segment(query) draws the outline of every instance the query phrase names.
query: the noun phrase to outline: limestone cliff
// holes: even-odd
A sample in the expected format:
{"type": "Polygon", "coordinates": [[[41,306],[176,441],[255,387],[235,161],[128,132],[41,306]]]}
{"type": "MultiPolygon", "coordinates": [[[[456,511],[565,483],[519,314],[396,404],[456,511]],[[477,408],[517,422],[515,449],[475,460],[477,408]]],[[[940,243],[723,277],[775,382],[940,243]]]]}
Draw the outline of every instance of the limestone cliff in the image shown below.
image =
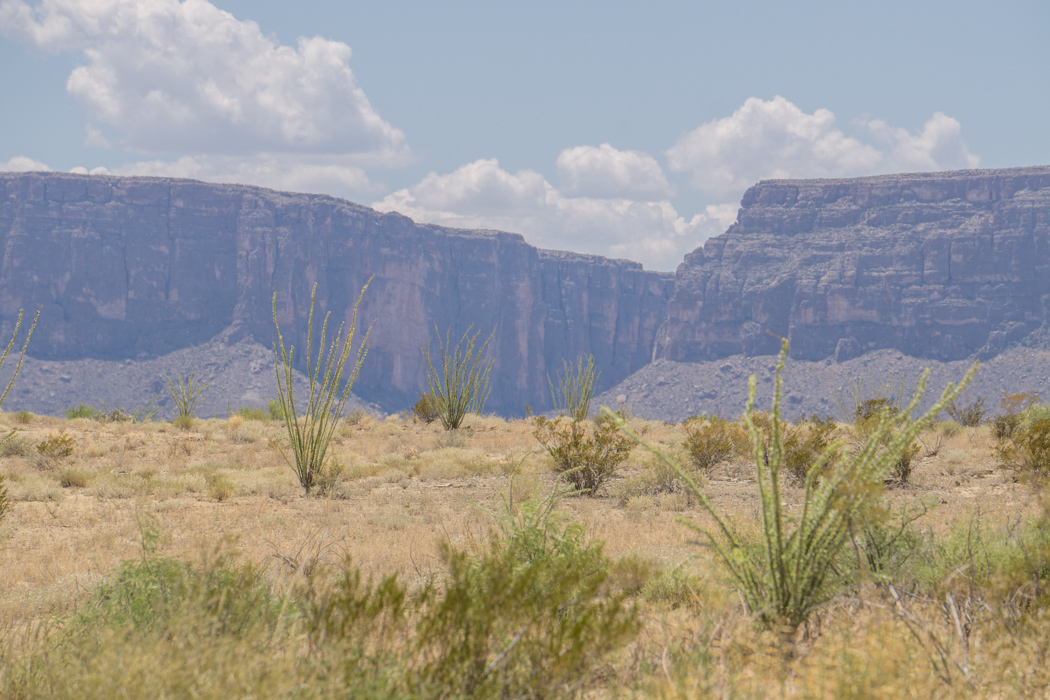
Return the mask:
{"type": "Polygon", "coordinates": [[[910,356],[949,361],[976,355],[984,359],[1044,328],[1050,316],[1050,167],[883,176],[842,180],[781,180],[760,182],[745,193],[735,225],[688,256],[677,271],[675,291],[657,341],[656,358],[690,362],[737,355],[775,354],[780,342],[766,330],[791,340],[791,354],[799,359],[843,361],[876,349],[896,349],[910,356]]]}
{"type": "Polygon", "coordinates": [[[271,298],[277,291],[279,320],[287,340],[304,349],[311,288],[316,284],[318,304],[337,323],[350,320],[358,290],[374,275],[358,317],[371,328],[371,350],[354,393],[392,409],[411,404],[424,381],[421,349],[437,328],[457,335],[472,325],[486,335],[495,329],[491,347],[494,363],[490,409],[519,414],[527,402],[539,409],[550,404],[546,375],[560,369],[562,360],[593,353],[607,388],[650,361],[656,332],[664,319],[673,281],[670,275],[645,271],[637,263],[535,249],[514,233],[457,230],[425,225],[327,196],[282,193],[255,187],[159,178],[124,178],[51,173],[0,174],[0,331],[9,332],[19,308],[41,309],[40,323],[29,354],[47,360],[149,358],[207,342],[221,334],[230,343],[247,336],[268,347],[273,335],[271,298]]]}

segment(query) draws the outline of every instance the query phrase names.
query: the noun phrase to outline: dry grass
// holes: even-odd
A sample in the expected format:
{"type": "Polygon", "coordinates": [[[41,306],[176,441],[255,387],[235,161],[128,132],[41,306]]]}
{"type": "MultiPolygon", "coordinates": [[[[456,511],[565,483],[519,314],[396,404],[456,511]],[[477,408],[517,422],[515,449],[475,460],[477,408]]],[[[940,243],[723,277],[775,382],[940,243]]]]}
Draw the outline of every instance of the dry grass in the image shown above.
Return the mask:
{"type": "MultiPolygon", "coordinates": [[[[0,457],[14,507],[0,527],[0,628],[17,631],[53,613],[69,610],[120,563],[141,553],[139,513],[153,513],[161,526],[160,554],[199,559],[227,540],[244,560],[267,565],[274,580],[301,573],[305,567],[350,556],[366,574],[395,574],[416,584],[438,571],[438,540],[460,543],[482,540],[492,524],[486,509],[497,508],[515,470],[518,495],[538,494],[550,488],[556,479],[527,422],[471,416],[456,434],[399,417],[364,417],[337,430],[331,457],[338,466],[324,497],[306,497],[277,449],[284,432],[281,423],[234,418],[198,420],[189,432],[164,424],[103,423],[36,416],[26,424],[2,413],[0,430],[16,429],[17,439],[30,447],[59,432],[75,440],[74,452],[52,470],[17,450],[0,457]]],[[[898,603],[885,588],[866,586],[817,614],[792,659],[775,651],[775,640],[752,625],[711,558],[690,543],[690,533],[674,521],[680,514],[705,524],[705,514],[679,492],[621,494],[616,483],[598,497],[567,499],[561,509],[604,543],[607,555],[648,562],[656,575],[640,597],[645,625],[638,639],[605,671],[609,688],[631,688],[642,696],[825,697],[977,697],[1021,695],[1047,688],[1048,611],[1038,609],[1005,633],[1006,622],[975,609],[965,644],[939,598],[915,596],[898,603]]],[[[910,484],[887,490],[892,507],[922,503],[933,507],[916,525],[939,534],[967,524],[980,509],[987,531],[997,531],[1021,514],[1039,511],[1029,490],[994,468],[991,433],[983,426],[944,436],[935,454],[918,456],[910,484]]],[[[715,504],[737,522],[753,521],[758,510],[752,468],[743,457],[712,468],[704,485],[715,504]]],[[[635,420],[631,423],[649,439],[680,451],[682,427],[635,420]]],[[[637,449],[621,475],[620,485],[653,467],[637,449]]],[[[797,505],[802,493],[792,486],[783,494],[788,505],[797,505]]]]}

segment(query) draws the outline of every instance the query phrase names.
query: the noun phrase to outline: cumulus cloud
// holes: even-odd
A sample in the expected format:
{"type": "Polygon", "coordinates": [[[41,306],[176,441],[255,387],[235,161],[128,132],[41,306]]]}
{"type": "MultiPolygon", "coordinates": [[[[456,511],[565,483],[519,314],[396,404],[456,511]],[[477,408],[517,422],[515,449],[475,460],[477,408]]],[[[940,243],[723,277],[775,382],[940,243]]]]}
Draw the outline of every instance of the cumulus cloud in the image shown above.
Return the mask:
{"type": "Polygon", "coordinates": [[[606,198],[622,198],[634,200],[650,200],[668,198],[673,192],[655,158],[642,152],[617,150],[605,142],[597,147],[580,146],[563,150],[556,163],[562,182],[562,190],[567,194],[575,196],[606,198]]]}
{"type": "Polygon", "coordinates": [[[17,172],[40,171],[51,171],[50,167],[43,163],[24,156],[15,156],[5,162],[0,162],[0,172],[17,172]]]}
{"type": "Polygon", "coordinates": [[[680,139],[665,153],[671,171],[685,174],[711,203],[692,218],[680,215],[671,201],[675,191],[654,156],[642,152],[618,150],[607,143],[563,149],[556,162],[562,185],[557,188],[536,171],[507,172],[494,159],[475,161],[447,174],[432,173],[412,187],[399,190],[372,204],[376,209],[401,212],[417,220],[467,228],[488,228],[522,232],[534,245],[631,258],[657,269],[673,269],[685,254],[734,222],[740,198],[748,187],[765,178],[848,177],[880,173],[977,167],[978,159],[963,142],[960,122],[942,113],[935,113],[916,134],[875,119],[858,122],[855,136],[841,131],[831,110],[819,109],[810,114],[780,96],[768,101],[752,97],[728,117],[707,122],[680,139]]]}
{"type": "Polygon", "coordinates": [[[847,135],[835,125],[835,114],[824,108],[808,114],[782,96],[769,101],[751,97],[730,116],[705,123],[683,137],[666,152],[671,171],[689,174],[691,184],[706,194],[719,198],[738,197],[749,186],[762,179],[777,178],[849,177],[882,173],[976,167],[979,159],[970,152],[961,137],[961,126],[957,120],[941,113],[934,114],[917,135],[876,120],[861,123],[861,129],[873,137],[875,144],[847,135]]]}
{"type": "Polygon", "coordinates": [[[318,192],[347,197],[354,195],[380,193],[381,187],[372,182],[362,168],[342,163],[337,159],[311,156],[301,157],[284,154],[273,156],[263,154],[250,157],[212,156],[185,156],[174,161],[156,160],[137,161],[112,168],[95,168],[92,173],[131,176],[181,177],[219,183],[236,183],[261,186],[284,191],[318,192]]]}
{"type": "MultiPolygon", "coordinates": [[[[380,211],[397,211],[416,220],[463,228],[488,228],[522,233],[530,243],[544,248],[563,249],[633,259],[653,269],[674,269],[683,254],[714,233],[720,233],[735,217],[736,207],[711,207],[688,220],[680,216],[668,199],[643,200],[635,187],[634,198],[623,196],[576,196],[577,190],[560,191],[534,170],[523,170],[513,173],[503,170],[496,159],[475,161],[447,174],[431,173],[416,185],[393,193],[371,205],[380,211]]],[[[619,186],[601,190],[591,189],[582,191],[624,195],[632,190],[619,186]]],[[[591,165],[592,184],[602,181],[591,165]]],[[[617,183],[615,176],[604,182],[617,183]]],[[[566,153],[587,151],[568,149],[566,153]]]]}
{"type": "MultiPolygon", "coordinates": [[[[86,62],[69,75],[66,91],[87,108],[89,115],[114,135],[104,137],[97,125],[88,125],[89,143],[111,145],[170,159],[168,175],[199,167],[201,172],[256,172],[277,182],[333,182],[336,186],[364,180],[362,168],[401,165],[412,157],[403,133],[380,117],[358,85],[349,65],[352,50],[346,44],[318,37],[300,38],[296,46],[281,45],[263,34],[255,22],[239,20],[204,0],[44,0],[32,6],[23,0],[0,0],[0,30],[33,46],[52,51],[81,51],[86,62]],[[244,159],[243,167],[232,162],[234,158],[244,159]]],[[[162,169],[164,161],[149,161],[134,167],[162,169]]]]}
{"type": "Polygon", "coordinates": [[[892,127],[880,120],[867,121],[862,125],[876,138],[891,149],[886,155],[883,172],[929,171],[976,168],[979,164],[979,158],[971,153],[962,138],[960,121],[938,111],[927,121],[919,134],[913,135],[905,129],[892,127]]]}

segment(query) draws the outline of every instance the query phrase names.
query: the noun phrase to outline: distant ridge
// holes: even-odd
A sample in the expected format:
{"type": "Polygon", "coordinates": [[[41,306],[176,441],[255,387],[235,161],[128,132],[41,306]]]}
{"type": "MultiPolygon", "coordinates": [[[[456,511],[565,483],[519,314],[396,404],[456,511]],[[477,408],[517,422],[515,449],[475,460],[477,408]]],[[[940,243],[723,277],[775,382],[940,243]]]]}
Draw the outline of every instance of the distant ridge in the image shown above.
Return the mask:
{"type": "Polygon", "coordinates": [[[1022,340],[1041,347],[1050,314],[1050,167],[890,175],[838,180],[770,180],[755,185],[744,195],[736,224],[686,257],[678,269],[668,317],[658,336],[655,357],[676,361],[701,361],[741,354],[745,356],[775,354],[780,342],[766,330],[791,341],[791,355],[800,359],[845,361],[876,349],[895,349],[909,356],[948,361],[972,357],[990,358],[1022,340]]]}
{"type": "Polygon", "coordinates": [[[638,263],[535,249],[518,234],[461,230],[417,224],[399,214],[384,214],[334,197],[279,192],[256,187],[163,178],[94,176],[56,173],[0,173],[0,331],[10,328],[19,308],[43,310],[29,353],[40,360],[147,360],[208,343],[223,333],[225,348],[245,337],[268,349],[273,333],[271,298],[278,292],[278,314],[286,338],[303,349],[311,288],[316,282],[318,302],[338,322],[349,319],[359,289],[375,275],[360,312],[365,324],[372,322],[372,347],[354,392],[393,411],[414,403],[424,379],[421,349],[436,327],[460,335],[469,327],[495,333],[491,346],[495,362],[490,409],[520,415],[528,403],[541,410],[550,403],[546,374],[561,368],[562,359],[593,353],[609,386],[649,362],[656,330],[665,317],[673,279],[667,274],[645,271],[638,263]]]}
{"type": "MultiPolygon", "coordinates": [[[[372,350],[355,390],[362,400],[395,411],[412,405],[423,383],[422,347],[437,329],[496,331],[491,345],[495,364],[489,409],[509,416],[550,407],[547,377],[561,369],[562,361],[593,353],[601,373],[600,391],[650,404],[662,415],[731,410],[737,398],[723,382],[733,372],[707,370],[776,354],[779,336],[789,338],[793,358],[845,371],[867,362],[934,365],[1000,357],[994,377],[1009,390],[1035,390],[1050,341],[1050,167],[890,175],[838,180],[770,180],[748,189],[734,225],[685,257],[674,276],[645,270],[634,262],[533,248],[517,234],[429,226],[327,196],[164,178],[125,178],[49,173],[0,173],[0,332],[9,331],[19,308],[41,309],[41,325],[30,349],[38,375],[15,399],[31,410],[107,399],[76,394],[115,390],[114,382],[51,381],[49,372],[71,377],[79,371],[120,378],[120,363],[132,362],[138,388],[122,387],[121,401],[150,394],[162,366],[199,361],[223,378],[232,402],[261,400],[272,388],[260,363],[272,340],[271,297],[277,290],[279,317],[288,339],[303,348],[310,289],[317,283],[319,304],[338,321],[348,320],[357,291],[374,274],[361,317],[374,322],[372,350]]],[[[815,390],[797,395],[792,406],[821,408],[805,401],[815,390]]]]}

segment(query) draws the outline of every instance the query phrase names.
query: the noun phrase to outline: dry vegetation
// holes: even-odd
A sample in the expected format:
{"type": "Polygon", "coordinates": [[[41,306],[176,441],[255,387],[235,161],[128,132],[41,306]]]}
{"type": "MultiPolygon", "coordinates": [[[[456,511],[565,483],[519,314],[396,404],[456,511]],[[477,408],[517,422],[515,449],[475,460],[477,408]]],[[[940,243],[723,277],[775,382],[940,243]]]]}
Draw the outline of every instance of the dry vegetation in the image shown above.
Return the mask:
{"type": "MultiPolygon", "coordinates": [[[[397,415],[383,420],[356,413],[334,435],[330,467],[313,495],[308,498],[276,448],[288,437],[282,422],[241,418],[198,420],[189,431],[164,423],[105,422],[8,414],[0,415],[0,430],[16,430],[0,458],[12,506],[0,525],[0,614],[4,631],[2,687],[13,693],[18,665],[93,601],[97,588],[114,577],[121,562],[176,557],[202,567],[215,566],[216,554],[253,566],[261,586],[276,595],[292,594],[349,558],[366,578],[395,574],[411,593],[441,579],[449,564],[441,543],[472,553],[483,550],[514,477],[515,499],[549,493],[559,483],[553,462],[534,437],[534,423],[470,416],[458,432],[397,415]]],[[[597,697],[613,695],[673,697],[1014,697],[1043,695],[1050,686],[1050,622],[1043,577],[1050,569],[1050,528],[1040,492],[999,467],[991,425],[968,428],[944,422],[923,433],[908,484],[887,487],[884,507],[891,512],[883,555],[864,554],[853,587],[811,617],[789,649],[748,615],[713,553],[690,542],[691,533],[674,519],[682,515],[702,524],[710,521],[670,473],[639,448],[598,495],[563,498],[557,506],[569,521],[581,524],[588,541],[601,540],[610,563],[606,590],[622,593],[624,606],[636,605],[641,624],[625,645],[593,663],[577,692],[597,697]]],[[[212,677],[237,676],[174,695],[337,696],[328,675],[302,669],[312,647],[305,641],[269,648],[257,658],[231,642],[240,660],[210,657],[212,677]],[[318,682],[308,693],[302,675],[318,682]]],[[[758,502],[753,464],[738,450],[699,473],[708,498],[738,525],[757,524],[758,502]]],[[[686,439],[693,427],[632,420],[631,428],[687,461],[686,439]]],[[[105,696],[104,684],[50,688],[57,695],[105,696]]],[[[790,479],[782,498],[790,509],[801,504],[802,489],[790,479]]],[[[204,659],[176,656],[189,672],[206,679],[204,659]]],[[[156,683],[172,682],[159,670],[156,683]]]]}

